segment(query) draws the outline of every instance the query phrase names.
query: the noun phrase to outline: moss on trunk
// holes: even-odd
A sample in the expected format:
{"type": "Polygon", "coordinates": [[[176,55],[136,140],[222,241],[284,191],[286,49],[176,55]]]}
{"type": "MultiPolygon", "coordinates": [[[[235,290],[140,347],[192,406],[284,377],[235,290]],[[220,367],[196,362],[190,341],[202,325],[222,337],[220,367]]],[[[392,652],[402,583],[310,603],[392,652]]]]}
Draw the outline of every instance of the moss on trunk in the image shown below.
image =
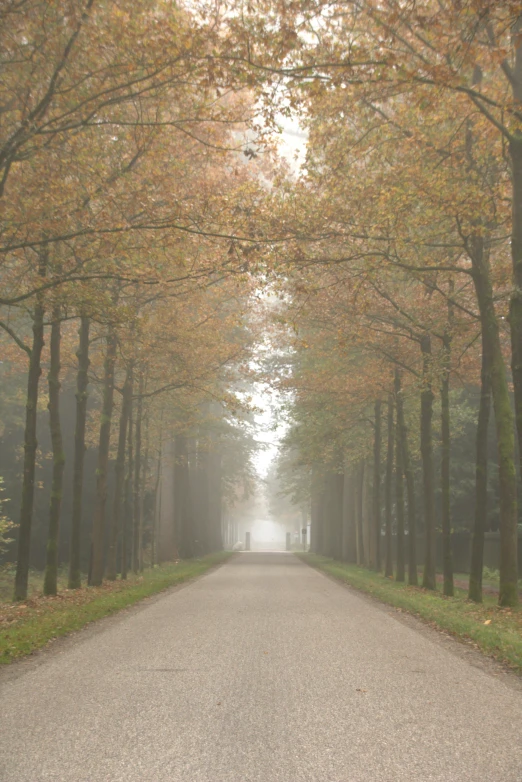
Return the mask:
{"type": "MultiPolygon", "coordinates": [[[[17,553],[17,565],[15,578],[14,595],[14,600],[25,600],[27,595],[29,568],[31,534],[34,498],[34,489],[37,443],[36,433],[39,380],[41,373],[41,356],[44,343],[44,305],[42,295],[38,295],[33,314],[33,338],[30,353],[27,387],[25,428],[24,435],[24,453],[22,491],[17,553]]],[[[40,256],[39,273],[41,277],[45,277],[47,272],[48,256],[48,251],[46,247],[40,256]]]]}
{"type": "Polygon", "coordinates": [[[488,257],[482,236],[475,236],[470,240],[469,251],[472,262],[472,275],[479,305],[481,326],[483,337],[487,342],[487,349],[491,360],[490,371],[492,396],[496,425],[499,466],[500,510],[500,579],[499,604],[505,606],[513,606],[518,603],[517,536],[517,521],[516,476],[514,450],[514,423],[497,318],[495,310],[488,257]]]}

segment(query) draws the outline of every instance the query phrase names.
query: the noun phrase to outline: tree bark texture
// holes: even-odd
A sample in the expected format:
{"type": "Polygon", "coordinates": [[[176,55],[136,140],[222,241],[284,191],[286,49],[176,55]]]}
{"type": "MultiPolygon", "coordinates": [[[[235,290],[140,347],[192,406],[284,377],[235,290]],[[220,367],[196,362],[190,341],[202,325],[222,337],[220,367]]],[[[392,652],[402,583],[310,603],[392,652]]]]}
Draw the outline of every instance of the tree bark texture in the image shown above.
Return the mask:
{"type": "Polygon", "coordinates": [[[326,555],[336,559],[340,559],[342,554],[342,524],[343,502],[343,487],[344,479],[343,475],[336,472],[330,472],[327,479],[327,518],[328,540],[326,551],[326,555]]]}
{"type": "Polygon", "coordinates": [[[221,528],[221,515],[222,503],[221,480],[221,455],[219,451],[219,443],[214,439],[212,448],[208,456],[208,477],[209,515],[210,551],[214,552],[222,550],[223,546],[221,528]]]}
{"type": "Polygon", "coordinates": [[[404,495],[404,472],[402,438],[401,424],[404,419],[403,404],[401,389],[401,379],[399,370],[395,369],[394,386],[396,410],[395,446],[396,458],[396,521],[397,525],[396,544],[397,553],[396,556],[396,580],[400,582],[405,581],[405,518],[404,495]]]}
{"type": "Polygon", "coordinates": [[[154,499],[153,516],[151,536],[151,567],[157,563],[157,542],[159,539],[159,527],[161,511],[161,487],[162,465],[162,438],[163,434],[162,430],[163,414],[162,410],[160,421],[160,428],[156,474],[154,493],[154,499]]]}
{"type": "MultiPolygon", "coordinates": [[[[24,453],[22,494],[18,535],[17,558],[14,592],[14,599],[18,601],[27,599],[32,520],[33,514],[35,470],[36,464],[37,440],[36,434],[39,381],[41,373],[41,356],[44,343],[44,301],[40,295],[37,299],[33,314],[33,333],[32,346],[30,352],[27,388],[24,440],[24,453]]],[[[40,259],[39,273],[44,278],[47,271],[48,255],[45,249],[40,259]]]]}
{"type": "Polygon", "coordinates": [[[374,433],[373,456],[373,532],[374,542],[373,547],[374,553],[372,566],[374,570],[379,572],[381,568],[381,471],[381,457],[382,425],[381,400],[376,400],[374,407],[374,433]]]}
{"type": "Polygon", "coordinates": [[[86,449],[85,440],[88,394],[89,344],[90,319],[86,315],[82,315],[80,320],[79,339],[79,346],[76,354],[78,361],[76,401],[75,441],[74,450],[73,479],[73,488],[71,532],[69,572],[68,583],[69,589],[76,589],[81,587],[81,538],[82,504],[85,453],[86,449]]]}
{"type": "Polygon", "coordinates": [[[468,598],[476,602],[482,602],[483,562],[484,556],[484,535],[487,521],[488,479],[488,437],[491,402],[490,358],[488,353],[487,342],[482,334],[481,388],[476,439],[475,505],[474,526],[473,528],[468,598]]]}
{"type": "Polygon", "coordinates": [[[196,542],[194,535],[193,512],[189,479],[189,457],[187,437],[183,434],[176,434],[175,441],[174,489],[176,541],[179,558],[188,559],[198,554],[206,553],[209,549],[207,536],[208,526],[208,486],[207,453],[202,451],[198,456],[199,490],[203,490],[200,497],[202,501],[200,510],[205,517],[199,519],[199,534],[196,542]]]}
{"type": "Polygon", "coordinates": [[[365,478],[366,468],[364,460],[358,465],[357,472],[357,488],[356,495],[357,499],[356,514],[356,551],[357,565],[362,566],[365,564],[364,531],[364,519],[363,515],[365,507],[364,497],[365,485],[365,478]]]}
{"type": "MultiPolygon", "coordinates": [[[[513,196],[512,201],[512,240],[511,245],[513,277],[513,286],[510,301],[510,312],[509,319],[511,335],[511,362],[514,390],[516,425],[518,440],[519,464],[522,475],[522,134],[519,130],[516,138],[512,140],[509,146],[512,165],[513,196]]],[[[522,78],[522,44],[519,44],[516,55],[518,68],[522,78]]],[[[522,106],[522,95],[517,102],[522,106]]],[[[519,88],[522,92],[522,84],[519,88]]]]}
{"type": "Polygon", "coordinates": [[[141,550],[142,541],[141,536],[141,481],[142,457],[141,459],[142,436],[143,403],[144,381],[144,377],[143,372],[140,372],[138,395],[136,406],[135,436],[134,471],[133,494],[133,528],[132,567],[134,573],[138,573],[140,568],[141,550]]]}
{"type": "Polygon", "coordinates": [[[139,515],[140,522],[139,529],[139,560],[138,564],[140,573],[144,568],[144,541],[145,517],[145,494],[147,482],[149,444],[148,415],[144,413],[142,421],[142,428],[145,432],[144,439],[144,448],[142,448],[143,454],[141,460],[141,471],[139,493],[139,504],[140,502],[139,515]]]}
{"type": "Polygon", "coordinates": [[[318,554],[319,552],[320,539],[319,528],[320,520],[319,513],[320,491],[318,471],[316,466],[312,464],[311,477],[311,486],[310,509],[311,520],[310,541],[310,552],[318,554]]]}
{"type": "Polygon", "coordinates": [[[386,465],[385,488],[385,577],[393,577],[393,572],[392,530],[392,484],[394,453],[394,406],[392,394],[388,395],[387,412],[387,452],[386,465]]]}
{"type": "Polygon", "coordinates": [[[117,453],[114,472],[115,472],[113,504],[109,537],[109,546],[107,562],[107,580],[115,580],[117,576],[118,539],[120,534],[120,519],[122,511],[124,482],[125,478],[125,456],[128,424],[132,397],[133,377],[133,367],[130,363],[126,371],[126,375],[122,392],[122,400],[119,425],[117,453]]]}
{"type": "Polygon", "coordinates": [[[53,459],[53,467],[46,560],[43,589],[44,595],[57,595],[58,550],[59,531],[63,489],[63,476],[65,465],[65,456],[63,446],[60,418],[60,373],[61,331],[60,312],[59,307],[54,307],[50,341],[50,366],[48,376],[49,398],[48,406],[53,459]]]}
{"type": "Polygon", "coordinates": [[[495,310],[489,264],[483,237],[477,236],[472,239],[470,246],[470,255],[472,262],[472,277],[474,282],[480,314],[481,330],[487,343],[487,352],[491,359],[490,375],[493,404],[496,425],[499,468],[500,520],[500,571],[499,604],[503,606],[515,606],[518,602],[517,535],[517,517],[516,476],[514,442],[514,422],[500,338],[498,319],[495,310]]]}
{"type": "Polygon", "coordinates": [[[318,520],[316,536],[316,543],[317,547],[316,554],[324,555],[325,551],[324,547],[325,533],[325,527],[324,523],[325,519],[325,503],[326,493],[325,489],[322,485],[318,492],[317,503],[317,520],[318,520]]]}
{"type": "Polygon", "coordinates": [[[92,555],[90,573],[90,585],[99,586],[103,581],[104,566],[105,519],[106,513],[107,489],[111,424],[114,396],[114,377],[117,341],[114,328],[110,325],[107,337],[106,354],[104,366],[103,397],[100,426],[97,468],[96,493],[92,530],[92,555]]]}
{"type": "Polygon", "coordinates": [[[418,585],[416,536],[417,536],[415,486],[408,441],[408,432],[405,420],[404,411],[404,407],[401,398],[401,404],[397,406],[397,425],[400,433],[401,453],[406,486],[407,504],[408,532],[408,584],[414,586],[418,585]]]}
{"type": "Polygon", "coordinates": [[[370,552],[372,544],[372,516],[370,490],[370,464],[367,460],[363,460],[362,497],[362,523],[363,561],[365,567],[370,568],[370,552]]]}
{"type": "Polygon", "coordinates": [[[441,389],[441,511],[442,533],[443,581],[443,593],[448,596],[453,596],[454,592],[451,532],[450,501],[450,400],[449,396],[450,388],[451,342],[451,333],[453,316],[451,302],[448,302],[448,322],[443,337],[443,359],[441,389]]]}
{"type": "Polygon", "coordinates": [[[351,477],[351,468],[347,462],[344,464],[343,485],[342,521],[341,561],[346,562],[352,561],[352,553],[350,549],[350,541],[351,503],[352,502],[351,493],[352,490],[351,486],[352,482],[351,477]]]}
{"type": "Polygon", "coordinates": [[[432,390],[431,373],[432,351],[430,334],[425,334],[421,340],[421,347],[423,362],[421,401],[421,451],[423,478],[423,491],[425,542],[425,553],[423,579],[422,586],[427,589],[436,590],[436,551],[433,454],[432,427],[434,394],[432,390]]]}
{"type": "MultiPolygon", "coordinates": [[[[134,465],[133,440],[133,400],[131,395],[129,409],[128,429],[127,452],[127,468],[125,473],[124,488],[123,511],[122,536],[122,547],[121,552],[122,556],[121,575],[122,580],[126,580],[128,574],[129,562],[129,532],[132,534],[134,528],[133,521],[133,511],[132,492],[134,465]]],[[[132,559],[132,541],[131,541],[130,551],[132,559]]]]}

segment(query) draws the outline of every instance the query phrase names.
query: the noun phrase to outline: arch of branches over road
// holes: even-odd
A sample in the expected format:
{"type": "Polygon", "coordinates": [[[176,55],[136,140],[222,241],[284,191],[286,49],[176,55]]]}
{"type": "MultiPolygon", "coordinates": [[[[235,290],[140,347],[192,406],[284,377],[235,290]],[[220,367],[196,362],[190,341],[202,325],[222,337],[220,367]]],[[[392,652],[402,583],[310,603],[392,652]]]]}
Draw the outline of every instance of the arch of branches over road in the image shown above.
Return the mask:
{"type": "Polygon", "coordinates": [[[268,64],[257,49],[248,56],[253,67],[284,80],[288,96],[308,134],[308,152],[301,179],[278,194],[283,218],[314,241],[296,241],[285,256],[285,276],[277,282],[282,302],[274,321],[274,341],[281,355],[278,385],[292,393],[288,447],[283,472],[296,499],[303,502],[311,478],[313,547],[338,558],[363,561],[391,575],[392,529],[397,535],[397,578],[417,582],[417,559],[423,563],[422,585],[436,588],[436,531],[441,531],[445,593],[453,593],[452,531],[460,525],[472,530],[470,598],[481,600],[485,529],[500,529],[500,605],[515,605],[518,600],[517,542],[521,530],[517,503],[522,435],[522,21],[519,4],[511,2],[430,2],[377,4],[367,0],[344,3],[322,3],[281,13],[280,24],[293,43],[283,62],[268,64]],[[466,480],[475,484],[464,522],[453,518],[466,480]],[[468,430],[467,475],[458,451],[468,416],[475,426],[468,430]],[[415,551],[416,527],[422,527],[426,549],[415,551]],[[381,532],[386,536],[385,552],[381,551],[381,532]],[[468,447],[473,440],[472,469],[468,447]]]}
{"type": "Polygon", "coordinates": [[[254,87],[244,69],[219,59],[239,35],[213,6],[185,9],[172,3],[12,0],[0,10],[2,118],[0,137],[0,192],[2,219],[0,240],[1,442],[2,509],[0,543],[4,560],[16,562],[14,599],[27,598],[30,565],[45,569],[44,593],[56,594],[59,566],[67,563],[69,588],[80,587],[83,574],[93,586],[166,558],[195,556],[221,548],[222,511],[253,478],[252,455],[255,446],[245,388],[258,325],[250,315],[255,287],[250,267],[255,252],[261,264],[267,242],[265,212],[267,181],[279,167],[267,134],[271,123],[256,124],[254,87]],[[164,497],[174,495],[167,521],[164,497]]]}
{"type": "MultiPolygon", "coordinates": [[[[338,524],[341,476],[359,486],[341,497],[356,496],[373,533],[354,525],[355,542],[374,567],[381,567],[380,533],[397,529],[399,579],[408,564],[414,583],[417,552],[404,553],[400,540],[414,541],[415,524],[425,530],[423,586],[435,588],[435,531],[443,535],[445,592],[452,590],[451,548],[457,502],[467,480],[475,493],[470,597],[481,599],[484,530],[493,524],[500,530],[500,604],[517,603],[518,486],[522,437],[522,45],[520,8],[516,2],[370,2],[296,4],[263,0],[238,11],[234,6],[104,3],[89,0],[52,3],[13,0],[2,7],[2,134],[0,138],[2,374],[2,440],[13,448],[0,467],[12,517],[18,504],[16,598],[25,599],[33,530],[40,545],[46,537],[46,591],[55,590],[64,481],[70,485],[70,585],[77,585],[85,550],[92,584],[139,561],[144,543],[151,549],[152,523],[143,521],[161,465],[165,433],[176,471],[202,469],[228,440],[236,456],[252,449],[247,424],[233,425],[250,380],[255,341],[274,344],[270,380],[291,393],[291,440],[286,469],[290,486],[302,492],[309,472],[327,500],[325,544],[332,555],[349,556],[338,524]],[[306,163],[298,174],[276,158],[272,132],[283,114],[298,116],[308,138],[306,163]],[[66,460],[60,407],[67,397],[74,410],[74,439],[66,460]],[[43,468],[53,461],[43,488],[50,493],[48,520],[33,524],[43,468]],[[45,405],[51,421],[45,454],[38,444],[45,405]],[[259,316],[259,291],[264,285],[271,295],[264,322],[259,316]],[[84,471],[93,491],[88,522],[82,493],[84,471]],[[465,471],[457,453],[464,431],[468,456],[465,471]],[[468,445],[475,441],[471,474],[468,445]]],[[[249,479],[248,459],[228,460],[248,467],[228,484],[249,479]]],[[[204,548],[219,546],[216,520],[204,548]]],[[[190,501],[179,499],[190,519],[190,501]]]]}

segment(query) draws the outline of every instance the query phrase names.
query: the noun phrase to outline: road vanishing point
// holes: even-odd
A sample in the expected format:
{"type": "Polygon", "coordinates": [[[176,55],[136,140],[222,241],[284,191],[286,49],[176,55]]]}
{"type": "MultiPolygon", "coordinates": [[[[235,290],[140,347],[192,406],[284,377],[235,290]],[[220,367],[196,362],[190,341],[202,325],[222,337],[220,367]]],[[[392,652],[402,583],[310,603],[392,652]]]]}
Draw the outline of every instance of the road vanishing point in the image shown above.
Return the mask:
{"type": "Polygon", "coordinates": [[[8,782],[459,782],[522,782],[522,690],[519,680],[463,645],[332,580],[286,553],[241,553],[203,577],[99,623],[2,672],[1,695],[0,781],[8,782]]]}

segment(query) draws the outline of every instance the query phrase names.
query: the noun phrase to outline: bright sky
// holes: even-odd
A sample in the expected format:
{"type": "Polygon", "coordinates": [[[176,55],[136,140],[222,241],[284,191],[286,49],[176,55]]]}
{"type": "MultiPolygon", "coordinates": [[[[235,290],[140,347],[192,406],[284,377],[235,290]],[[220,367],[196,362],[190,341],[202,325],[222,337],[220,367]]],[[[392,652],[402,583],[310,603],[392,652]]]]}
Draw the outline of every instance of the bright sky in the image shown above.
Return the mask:
{"type": "Polygon", "coordinates": [[[267,446],[258,452],[254,460],[257,471],[264,478],[267,474],[271,463],[277,455],[279,442],[284,434],[284,427],[279,427],[276,431],[272,431],[272,427],[274,422],[272,412],[267,403],[267,396],[260,393],[253,396],[253,400],[255,405],[263,409],[263,412],[255,415],[255,419],[257,427],[256,439],[267,446]]]}
{"type": "MultiPolygon", "coordinates": [[[[285,432],[285,427],[281,426],[273,432],[274,417],[270,405],[270,394],[264,394],[260,387],[253,396],[253,403],[264,412],[255,415],[255,419],[257,427],[256,438],[259,442],[263,443],[267,446],[257,454],[254,461],[258,472],[264,478],[268,472],[271,463],[276,457],[279,443],[285,432]]],[[[307,136],[296,119],[279,116],[278,121],[283,130],[279,140],[280,154],[286,158],[292,167],[297,173],[304,160],[307,136]]],[[[277,397],[271,398],[277,405],[277,397]]]]}
{"type": "Polygon", "coordinates": [[[297,118],[288,118],[279,116],[278,121],[283,130],[280,139],[280,152],[297,171],[304,161],[306,150],[307,133],[300,127],[297,118]]]}

